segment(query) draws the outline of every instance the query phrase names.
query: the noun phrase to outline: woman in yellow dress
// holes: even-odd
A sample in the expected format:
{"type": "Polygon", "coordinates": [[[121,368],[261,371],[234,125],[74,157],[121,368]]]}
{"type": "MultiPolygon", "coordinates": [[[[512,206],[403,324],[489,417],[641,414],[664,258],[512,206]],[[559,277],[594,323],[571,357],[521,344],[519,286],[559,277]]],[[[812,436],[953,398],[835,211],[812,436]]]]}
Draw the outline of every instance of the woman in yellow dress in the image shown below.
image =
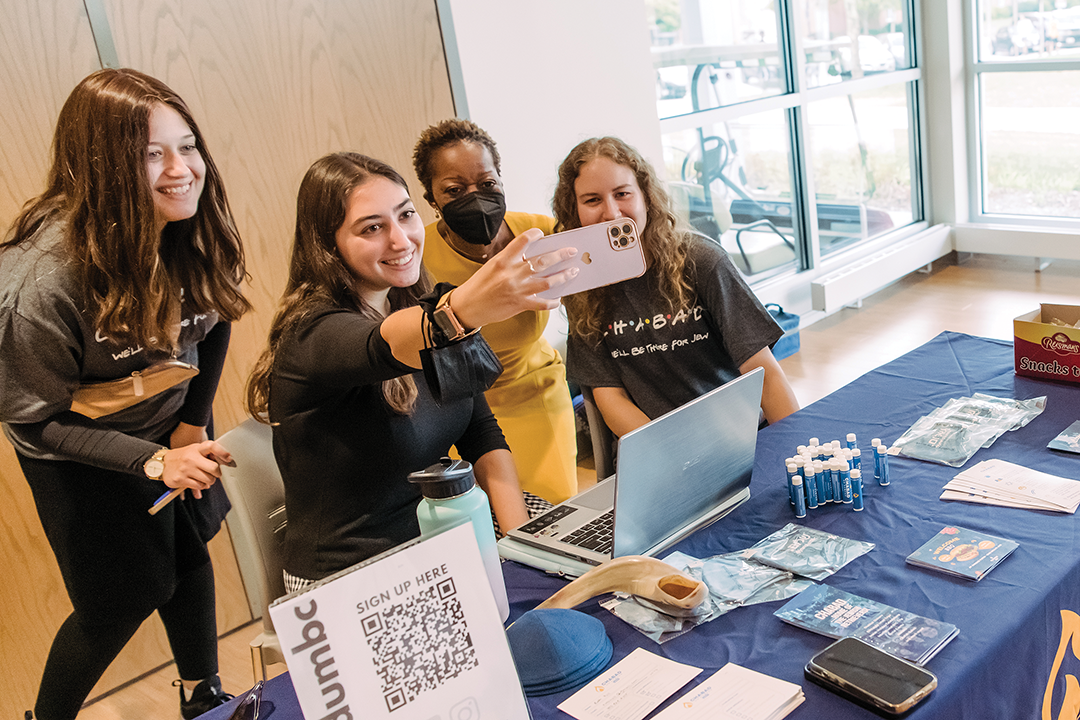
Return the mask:
{"type": "MultiPolygon", "coordinates": [[[[495,143],[487,133],[469,120],[450,119],[427,128],[421,135],[414,150],[414,166],[429,203],[440,219],[426,227],[425,264],[437,280],[460,285],[516,236],[533,226],[551,234],[555,220],[546,216],[506,211],[499,156],[495,143]]],[[[505,371],[485,395],[513,453],[522,489],[555,504],[577,493],[575,420],[561,356],[542,335],[548,320],[549,311],[526,311],[505,321],[485,326],[482,334],[500,359],[505,371]]]]}

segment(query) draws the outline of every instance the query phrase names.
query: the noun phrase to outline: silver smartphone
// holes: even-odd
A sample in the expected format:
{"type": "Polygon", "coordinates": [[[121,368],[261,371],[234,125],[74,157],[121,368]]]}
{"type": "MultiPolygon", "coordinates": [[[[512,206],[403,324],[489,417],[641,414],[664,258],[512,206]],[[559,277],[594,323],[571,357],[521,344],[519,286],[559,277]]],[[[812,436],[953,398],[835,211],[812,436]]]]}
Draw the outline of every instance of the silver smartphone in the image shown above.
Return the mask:
{"type": "Polygon", "coordinates": [[[637,228],[630,218],[617,219],[546,236],[530,245],[525,256],[530,258],[565,247],[575,247],[578,252],[573,258],[543,270],[543,276],[547,277],[572,267],[580,269],[578,275],[565,283],[537,295],[542,298],[553,299],[633,278],[642,275],[647,267],[637,228]]]}
{"type": "Polygon", "coordinates": [[[908,711],[937,687],[937,679],[934,674],[914,664],[878,649],[858,639],[849,637],[840,639],[813,657],[805,667],[804,674],[810,680],[859,703],[892,715],[899,715],[908,711]]]}

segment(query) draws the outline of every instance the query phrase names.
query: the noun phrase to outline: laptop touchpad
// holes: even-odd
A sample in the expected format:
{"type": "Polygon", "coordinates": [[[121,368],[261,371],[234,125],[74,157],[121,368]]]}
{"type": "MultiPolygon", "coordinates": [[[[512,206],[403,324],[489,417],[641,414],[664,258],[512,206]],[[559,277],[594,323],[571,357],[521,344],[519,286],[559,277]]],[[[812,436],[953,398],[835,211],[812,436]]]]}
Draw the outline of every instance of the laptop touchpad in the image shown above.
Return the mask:
{"type": "Polygon", "coordinates": [[[613,477],[582,493],[573,499],[573,504],[587,508],[602,511],[610,510],[613,506],[615,494],[615,482],[613,477]]]}

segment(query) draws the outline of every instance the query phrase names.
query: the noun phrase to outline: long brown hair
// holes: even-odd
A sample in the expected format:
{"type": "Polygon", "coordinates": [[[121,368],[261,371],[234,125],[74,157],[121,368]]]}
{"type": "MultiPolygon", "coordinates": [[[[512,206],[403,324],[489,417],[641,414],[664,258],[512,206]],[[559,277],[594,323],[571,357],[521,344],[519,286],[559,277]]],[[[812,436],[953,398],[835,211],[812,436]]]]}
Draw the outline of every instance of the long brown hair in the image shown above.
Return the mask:
{"type": "MultiPolygon", "coordinates": [[[[559,231],[581,227],[577,206],[575,184],[583,165],[598,157],[605,157],[632,170],[644,197],[646,209],[646,226],[641,238],[649,273],[657,274],[661,295],[672,313],[693,303],[695,293],[686,276],[686,270],[689,242],[687,234],[681,231],[668,195],[652,166],[632,147],[616,137],[589,138],[575,146],[559,167],[557,184],[553,199],[553,209],[559,231]]],[[[598,339],[608,292],[605,287],[568,296],[562,300],[567,309],[570,332],[583,338],[598,339]]]]}
{"type": "MultiPolygon", "coordinates": [[[[309,168],[298,191],[295,233],[287,285],[270,330],[268,345],[257,362],[248,381],[246,397],[247,410],[254,417],[266,423],[269,402],[270,378],[275,356],[285,336],[316,306],[329,305],[353,310],[373,319],[382,319],[382,313],[366,303],[357,291],[355,280],[338,252],[335,235],[346,219],[349,198],[354,189],[374,177],[383,177],[408,190],[405,180],[390,165],[358,153],[340,152],[322,157],[309,168]]],[[[410,374],[382,382],[383,395],[390,408],[401,414],[410,413],[418,393],[410,374]]],[[[391,287],[388,296],[391,312],[417,304],[418,299],[433,288],[427,270],[422,268],[417,284],[403,288],[391,287]]]]}
{"type": "Polygon", "coordinates": [[[245,276],[244,253],[219,174],[200,131],[184,101],[163,82],[132,69],[103,69],[88,76],[73,89],[59,115],[53,141],[53,162],[48,174],[46,192],[29,202],[14,223],[3,246],[17,245],[34,235],[43,225],[56,221],[64,222],[66,251],[75,259],[95,328],[116,342],[131,342],[159,350],[171,350],[181,293],[187,306],[198,312],[216,311],[224,320],[234,321],[251,307],[239,288],[245,276]],[[147,167],[150,113],[159,103],[176,110],[190,128],[205,165],[204,187],[194,217],[170,223],[159,234],[147,167]]]}

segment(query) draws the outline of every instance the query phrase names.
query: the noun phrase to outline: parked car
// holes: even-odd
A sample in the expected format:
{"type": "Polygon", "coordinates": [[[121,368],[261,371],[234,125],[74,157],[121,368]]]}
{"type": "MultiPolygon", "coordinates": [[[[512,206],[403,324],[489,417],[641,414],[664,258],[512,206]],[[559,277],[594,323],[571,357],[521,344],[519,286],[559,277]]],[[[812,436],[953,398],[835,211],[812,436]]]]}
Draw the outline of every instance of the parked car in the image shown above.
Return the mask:
{"type": "MultiPolygon", "coordinates": [[[[876,37],[869,35],[859,35],[858,43],[859,64],[864,74],[895,71],[897,65],[896,59],[887,47],[876,37]]],[[[835,38],[833,42],[839,45],[838,50],[841,74],[850,75],[853,66],[851,56],[850,41],[846,35],[835,38]]]]}
{"type": "Polygon", "coordinates": [[[1029,13],[1022,16],[1031,21],[1039,37],[1039,43],[1036,47],[1036,50],[1040,48],[1045,51],[1054,51],[1059,45],[1060,32],[1058,20],[1052,13],[1029,13]]]}
{"type": "Polygon", "coordinates": [[[910,63],[905,59],[906,51],[906,42],[904,33],[900,32],[892,32],[879,36],[894,57],[896,67],[905,68],[909,67],[910,63]]]}
{"type": "Polygon", "coordinates": [[[1074,45],[1080,42],[1080,6],[1073,7],[1055,12],[1053,16],[1057,24],[1059,42],[1066,45],[1074,45]]]}
{"type": "Polygon", "coordinates": [[[997,54],[1003,54],[1011,56],[1015,56],[1035,51],[1039,49],[1041,42],[1041,35],[1032,21],[1026,18],[1022,18],[1001,28],[996,32],[992,41],[992,53],[997,54]]]}

